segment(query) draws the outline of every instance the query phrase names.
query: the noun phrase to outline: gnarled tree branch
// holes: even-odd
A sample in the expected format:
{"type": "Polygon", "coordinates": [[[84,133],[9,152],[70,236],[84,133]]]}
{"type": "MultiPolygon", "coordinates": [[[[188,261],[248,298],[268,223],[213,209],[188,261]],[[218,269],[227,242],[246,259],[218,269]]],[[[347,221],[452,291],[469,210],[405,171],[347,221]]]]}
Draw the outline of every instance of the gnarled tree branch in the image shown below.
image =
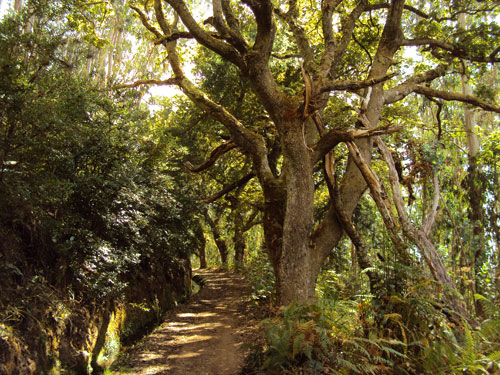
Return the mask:
{"type": "Polygon", "coordinates": [[[238,188],[243,186],[249,182],[250,180],[256,176],[255,173],[250,173],[245,176],[239,180],[223,187],[224,188],[207,198],[204,199],[200,202],[205,203],[210,203],[215,201],[230,192],[238,188]]]}
{"type": "Polygon", "coordinates": [[[239,67],[243,67],[243,60],[237,51],[229,44],[215,38],[201,27],[193,17],[188,8],[183,0],[166,0],[167,3],[171,5],[189,31],[198,42],[213,51],[220,55],[239,67]]]}
{"type": "Polygon", "coordinates": [[[342,90],[353,91],[360,90],[388,80],[399,74],[396,73],[393,73],[380,77],[364,80],[346,80],[326,81],[321,88],[321,92],[338,91],[342,90]]]}
{"type": "Polygon", "coordinates": [[[433,171],[432,180],[434,189],[431,209],[425,218],[421,226],[421,230],[428,236],[430,235],[430,232],[436,218],[439,205],[440,194],[439,181],[438,176],[436,171],[433,171]]]}
{"type": "Polygon", "coordinates": [[[199,172],[205,170],[214,165],[217,160],[223,155],[233,149],[238,147],[237,144],[232,141],[227,141],[213,149],[208,160],[201,164],[195,167],[189,162],[185,163],[186,167],[192,172],[199,172]]]}
{"type": "Polygon", "coordinates": [[[314,64],[314,53],[312,48],[309,42],[309,40],[303,27],[300,26],[296,18],[298,16],[297,1],[288,1],[289,9],[287,13],[282,12],[280,9],[276,8],[275,12],[279,17],[283,19],[290,29],[294,37],[298,47],[300,51],[300,55],[303,59],[305,68],[309,71],[311,71],[314,64]]]}
{"type": "Polygon", "coordinates": [[[176,78],[168,78],[170,79],[162,80],[151,79],[143,80],[138,80],[131,83],[118,85],[115,87],[116,89],[133,88],[143,85],[147,85],[166,86],[170,85],[170,86],[179,84],[179,80],[176,78]]]}
{"type": "Polygon", "coordinates": [[[384,92],[384,104],[390,104],[395,102],[401,100],[408,95],[413,92],[417,84],[425,83],[430,82],[435,79],[442,76],[447,72],[448,68],[448,64],[441,64],[434,68],[429,70],[423,73],[415,75],[410,78],[404,82],[391,89],[384,92]]]}
{"type": "Polygon", "coordinates": [[[273,6],[271,0],[243,0],[242,2],[248,5],[254,14],[257,25],[257,33],[254,44],[253,49],[257,54],[266,59],[270,56],[273,45],[276,29],[273,19],[273,6]]]}
{"type": "Polygon", "coordinates": [[[355,27],[356,22],[361,15],[365,10],[367,6],[367,1],[360,1],[360,2],[349,15],[342,24],[342,36],[338,41],[331,40],[326,43],[324,51],[321,57],[316,79],[321,82],[327,79],[329,75],[334,75],[334,73],[340,63],[352,37],[355,27]]]}
{"type": "Polygon", "coordinates": [[[394,133],[400,131],[403,127],[387,126],[369,129],[351,129],[347,130],[333,129],[328,132],[313,146],[314,153],[312,157],[313,162],[315,163],[322,159],[328,152],[341,142],[347,142],[354,141],[355,139],[372,137],[374,136],[394,133]]]}
{"type": "Polygon", "coordinates": [[[386,202],[388,196],[383,187],[383,186],[378,177],[364,160],[359,149],[354,142],[346,142],[348,149],[353,160],[361,172],[370,190],[372,196],[378,208],[387,229],[388,229],[391,240],[395,248],[402,258],[406,260],[408,256],[405,242],[398,230],[398,224],[386,202]]]}
{"type": "Polygon", "coordinates": [[[500,107],[489,103],[477,97],[471,95],[467,95],[455,92],[452,92],[434,89],[429,87],[420,85],[416,85],[413,91],[417,93],[431,97],[440,98],[449,101],[457,101],[470,104],[474,106],[479,107],[487,111],[493,112],[500,113],[500,107]]]}
{"type": "Polygon", "coordinates": [[[499,51],[500,52],[499,48],[495,49],[489,56],[472,56],[462,49],[454,45],[444,41],[428,38],[420,38],[418,39],[403,39],[400,43],[401,46],[428,46],[434,48],[438,48],[450,52],[452,56],[466,60],[476,62],[491,63],[500,62],[500,58],[495,57],[499,51]]]}

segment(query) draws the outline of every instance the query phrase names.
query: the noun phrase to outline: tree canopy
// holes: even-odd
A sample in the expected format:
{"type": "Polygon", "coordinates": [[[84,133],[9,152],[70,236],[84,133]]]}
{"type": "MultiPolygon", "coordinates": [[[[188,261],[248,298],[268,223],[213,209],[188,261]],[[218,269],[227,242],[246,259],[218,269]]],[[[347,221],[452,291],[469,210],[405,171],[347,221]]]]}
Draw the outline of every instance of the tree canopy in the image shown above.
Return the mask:
{"type": "MultiPolygon", "coordinates": [[[[169,77],[162,83],[179,86],[194,104],[221,124],[227,140],[212,151],[212,161],[193,170],[198,171],[232,150],[239,150],[251,161],[253,174],[258,178],[263,197],[263,220],[266,246],[277,280],[277,288],[280,302],[306,301],[314,295],[315,281],[326,259],[345,231],[357,247],[361,268],[371,268],[364,244],[350,218],[365,191],[369,189],[383,220],[398,257],[405,264],[412,263],[412,249],[417,248],[434,278],[445,286],[448,300],[460,314],[465,314],[445,267],[444,262],[430,235],[439,204],[439,179],[436,162],[428,161],[426,174],[432,181],[434,196],[422,209],[423,221],[408,216],[405,199],[401,192],[402,173],[397,168],[398,152],[414,142],[411,133],[430,126],[435,126],[436,146],[446,148],[440,112],[449,101],[493,113],[500,111],[494,100],[494,94],[478,85],[473,93],[470,84],[499,61],[497,7],[494,2],[452,1],[437,7],[432,2],[408,3],[402,0],[389,2],[351,1],[300,2],[244,1],[240,4],[227,1],[209,1],[207,14],[198,14],[201,6],[178,1],[146,3],[146,8],[132,7],[156,43],[165,46],[169,77]],[[224,85],[239,81],[238,95],[224,99],[205,83],[199,85],[186,75],[183,60],[194,42],[200,47],[192,64],[203,66],[207,55],[214,64],[222,64],[231,78],[216,81],[224,85]],[[419,123],[415,118],[418,110],[410,108],[415,99],[412,94],[418,94],[440,108],[435,122],[419,123]],[[376,173],[370,165],[375,146],[384,164],[376,173]],[[348,160],[338,161],[343,144],[348,146],[348,160]],[[319,201],[314,197],[326,188],[329,197],[319,201]],[[321,215],[315,215],[317,203],[328,206],[321,215]],[[245,108],[251,108],[251,117],[246,117],[245,108]]],[[[377,285],[377,276],[369,274],[373,286],[377,285]]],[[[205,78],[211,82],[209,71],[205,78]]]]}

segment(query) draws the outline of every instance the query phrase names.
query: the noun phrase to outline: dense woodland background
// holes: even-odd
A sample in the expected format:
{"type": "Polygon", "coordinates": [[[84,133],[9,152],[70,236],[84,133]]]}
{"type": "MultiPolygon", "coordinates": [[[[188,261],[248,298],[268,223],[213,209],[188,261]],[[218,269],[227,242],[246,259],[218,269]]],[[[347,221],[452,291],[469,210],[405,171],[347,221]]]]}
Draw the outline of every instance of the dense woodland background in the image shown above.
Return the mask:
{"type": "Polygon", "coordinates": [[[248,360],[246,373],[419,374],[500,374],[500,141],[499,120],[500,5],[493,0],[415,1],[332,0],[247,1],[81,1],[16,0],[0,23],[0,374],[101,372],[112,363],[121,345],[131,343],[160,320],[162,313],[191,294],[191,267],[227,267],[246,273],[253,286],[252,301],[267,307],[273,316],[265,321],[266,343],[255,348],[248,360]]]}

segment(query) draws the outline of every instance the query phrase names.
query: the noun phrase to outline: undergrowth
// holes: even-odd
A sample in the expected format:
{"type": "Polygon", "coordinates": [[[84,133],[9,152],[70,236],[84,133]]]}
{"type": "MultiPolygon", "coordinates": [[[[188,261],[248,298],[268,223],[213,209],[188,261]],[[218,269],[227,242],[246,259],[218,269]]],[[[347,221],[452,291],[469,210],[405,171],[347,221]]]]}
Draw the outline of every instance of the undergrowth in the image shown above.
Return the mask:
{"type": "Polygon", "coordinates": [[[280,309],[277,315],[261,322],[266,332],[265,345],[254,346],[242,374],[292,374],[371,374],[375,375],[394,374],[454,374],[500,374],[500,312],[494,304],[484,297],[478,296],[488,317],[474,330],[465,320],[460,327],[448,319],[445,309],[431,298],[436,289],[432,282],[422,282],[406,289],[405,294],[382,296],[354,296],[350,298],[324,298],[310,304],[293,303],[280,309]]]}

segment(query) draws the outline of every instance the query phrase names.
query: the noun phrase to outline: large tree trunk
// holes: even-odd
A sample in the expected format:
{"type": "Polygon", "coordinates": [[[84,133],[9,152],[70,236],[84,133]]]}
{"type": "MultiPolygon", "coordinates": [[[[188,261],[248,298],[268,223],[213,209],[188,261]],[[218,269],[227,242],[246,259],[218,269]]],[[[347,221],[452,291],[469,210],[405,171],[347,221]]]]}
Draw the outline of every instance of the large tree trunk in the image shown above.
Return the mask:
{"type": "Polygon", "coordinates": [[[303,122],[298,119],[285,125],[282,146],[284,165],[283,171],[286,187],[286,211],[283,229],[283,245],[278,274],[281,283],[278,292],[280,304],[288,304],[294,300],[299,303],[305,302],[314,297],[315,282],[319,270],[312,270],[310,240],[314,222],[313,214],[314,210],[314,186],[312,177],[313,171],[310,152],[305,142],[303,131],[303,122]]]}

